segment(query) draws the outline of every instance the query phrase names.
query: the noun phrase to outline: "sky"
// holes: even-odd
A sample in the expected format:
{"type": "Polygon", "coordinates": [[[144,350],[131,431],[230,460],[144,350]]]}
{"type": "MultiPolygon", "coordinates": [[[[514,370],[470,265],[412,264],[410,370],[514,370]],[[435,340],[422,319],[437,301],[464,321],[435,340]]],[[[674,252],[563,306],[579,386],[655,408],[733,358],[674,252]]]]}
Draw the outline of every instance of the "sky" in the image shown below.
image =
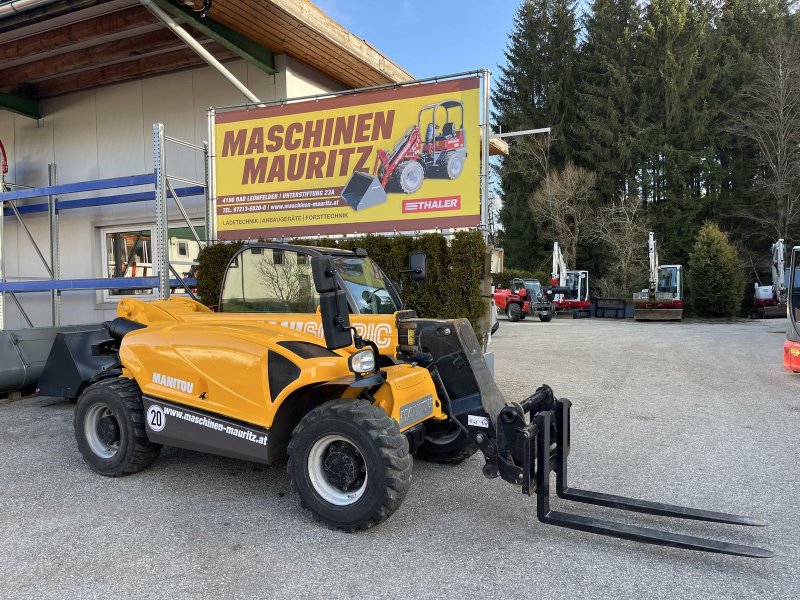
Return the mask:
{"type": "Polygon", "coordinates": [[[417,78],[433,77],[486,68],[491,69],[494,78],[499,76],[498,65],[505,64],[504,52],[513,24],[513,16],[521,0],[311,0],[328,16],[371,45],[417,78]]]}

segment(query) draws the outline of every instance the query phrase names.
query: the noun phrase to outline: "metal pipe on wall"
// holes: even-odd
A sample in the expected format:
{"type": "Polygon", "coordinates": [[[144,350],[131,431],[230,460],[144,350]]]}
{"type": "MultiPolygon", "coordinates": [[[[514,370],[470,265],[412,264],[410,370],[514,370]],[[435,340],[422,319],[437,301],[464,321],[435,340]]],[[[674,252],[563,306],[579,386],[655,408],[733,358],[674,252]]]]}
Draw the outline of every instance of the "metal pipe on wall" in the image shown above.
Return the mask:
{"type": "Polygon", "coordinates": [[[261,102],[258,97],[254,94],[184,29],[169,15],[159,7],[151,0],[140,0],[140,3],[169,28],[188,46],[194,51],[207,63],[216,70],[224,77],[251,102],[259,104],[261,102]]]}

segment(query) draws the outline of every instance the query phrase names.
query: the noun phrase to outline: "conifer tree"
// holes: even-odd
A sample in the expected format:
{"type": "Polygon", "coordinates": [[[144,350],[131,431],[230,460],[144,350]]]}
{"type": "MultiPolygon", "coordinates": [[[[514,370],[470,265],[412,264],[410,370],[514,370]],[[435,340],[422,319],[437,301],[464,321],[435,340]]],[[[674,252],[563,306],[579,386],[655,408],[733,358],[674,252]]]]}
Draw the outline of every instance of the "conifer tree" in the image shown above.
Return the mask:
{"type": "MultiPolygon", "coordinates": [[[[550,166],[562,166],[570,156],[572,145],[567,137],[569,124],[574,120],[575,85],[577,54],[577,21],[575,0],[524,0],[517,11],[505,56],[506,62],[494,84],[493,101],[495,127],[506,131],[545,127],[553,127],[548,157],[550,166]]],[[[528,197],[544,177],[538,168],[510,169],[505,161],[502,171],[502,206],[498,215],[503,228],[498,237],[510,267],[532,269],[543,264],[548,254],[546,248],[553,243],[533,219],[528,206],[528,197]]]]}
{"type": "Polygon", "coordinates": [[[708,222],[700,229],[689,259],[689,281],[693,305],[696,313],[703,316],[726,317],[733,316],[738,312],[743,295],[742,264],[735,247],[731,244],[726,233],[720,230],[716,224],[708,222]]]}
{"type": "Polygon", "coordinates": [[[607,203],[622,194],[635,194],[637,120],[637,99],[634,75],[636,60],[635,44],[641,25],[641,17],[636,0],[593,0],[590,13],[584,20],[585,38],[579,58],[580,74],[577,92],[577,113],[573,128],[578,162],[585,167],[595,171],[598,177],[597,187],[599,198],[607,203]]]}
{"type": "Polygon", "coordinates": [[[652,0],[648,8],[639,45],[642,61],[640,68],[639,118],[645,122],[639,134],[640,168],[640,183],[644,198],[653,209],[654,225],[661,233],[666,254],[676,257],[679,262],[685,262],[693,235],[699,226],[698,219],[707,195],[704,186],[708,182],[710,135],[708,101],[710,88],[716,77],[715,66],[710,53],[709,34],[711,17],[708,5],[702,0],[652,0]]]}

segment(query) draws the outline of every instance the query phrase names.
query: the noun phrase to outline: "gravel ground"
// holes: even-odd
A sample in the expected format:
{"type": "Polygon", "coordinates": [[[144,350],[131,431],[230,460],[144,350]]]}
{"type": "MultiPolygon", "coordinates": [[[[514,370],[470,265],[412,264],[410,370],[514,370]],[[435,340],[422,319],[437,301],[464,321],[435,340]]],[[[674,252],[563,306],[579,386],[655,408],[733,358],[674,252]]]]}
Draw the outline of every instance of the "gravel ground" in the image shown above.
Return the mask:
{"type": "MultiPolygon", "coordinates": [[[[0,405],[0,598],[211,598],[317,598],[423,598],[540,596],[547,598],[800,598],[800,442],[800,379],[780,367],[785,320],[726,323],[648,323],[561,319],[550,322],[503,322],[493,342],[499,386],[508,398],[522,398],[543,382],[574,401],[571,483],[580,487],[700,507],[761,516],[770,522],[768,529],[685,522],[630,513],[615,514],[629,522],[773,548],[775,559],[755,560],[650,546],[542,525],[535,518],[535,502],[500,480],[484,480],[478,455],[456,467],[415,462],[412,489],[400,510],[387,523],[362,534],[342,534],[316,524],[290,491],[284,465],[267,467],[168,448],[148,471],[118,480],[93,475],[81,460],[72,435],[72,405],[46,398],[29,398],[0,405]]],[[[608,509],[570,505],[579,514],[608,516],[608,509]]]]}

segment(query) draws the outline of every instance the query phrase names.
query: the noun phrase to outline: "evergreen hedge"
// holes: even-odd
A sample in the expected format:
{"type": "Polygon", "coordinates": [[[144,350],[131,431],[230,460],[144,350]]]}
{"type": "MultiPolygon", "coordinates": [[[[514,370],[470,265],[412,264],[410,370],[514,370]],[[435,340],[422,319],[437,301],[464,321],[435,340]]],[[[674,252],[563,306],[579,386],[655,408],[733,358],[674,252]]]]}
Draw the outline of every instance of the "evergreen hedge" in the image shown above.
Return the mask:
{"type": "Polygon", "coordinates": [[[700,316],[723,317],[730,317],[738,312],[744,293],[744,280],[742,263],[736,249],[730,242],[727,235],[714,223],[706,222],[699,232],[689,258],[689,285],[695,313],[700,316]]]}
{"type": "MultiPolygon", "coordinates": [[[[401,289],[402,300],[408,308],[414,309],[420,317],[437,318],[452,318],[465,317],[469,319],[480,339],[481,332],[480,321],[486,308],[480,288],[485,256],[485,246],[481,233],[477,231],[462,231],[455,233],[449,245],[444,236],[435,233],[423,234],[416,237],[399,236],[391,237],[373,235],[357,238],[329,239],[299,239],[292,242],[303,245],[348,249],[363,248],[401,289]],[[424,252],[427,256],[428,278],[421,282],[414,282],[401,272],[408,269],[408,256],[414,252],[424,252]]],[[[243,246],[242,242],[215,244],[202,250],[198,258],[197,290],[200,301],[209,306],[217,305],[224,271],[233,254],[243,246]]]]}
{"type": "Polygon", "coordinates": [[[511,280],[516,278],[527,279],[538,279],[542,286],[546,286],[550,285],[551,278],[551,274],[540,271],[530,271],[518,269],[506,269],[501,273],[493,274],[492,278],[495,289],[509,289],[511,280]]]}
{"type": "Polygon", "coordinates": [[[235,253],[243,246],[244,242],[215,243],[201,249],[198,256],[197,283],[196,287],[198,299],[207,306],[214,307],[219,304],[219,296],[225,269],[235,253]]]}

